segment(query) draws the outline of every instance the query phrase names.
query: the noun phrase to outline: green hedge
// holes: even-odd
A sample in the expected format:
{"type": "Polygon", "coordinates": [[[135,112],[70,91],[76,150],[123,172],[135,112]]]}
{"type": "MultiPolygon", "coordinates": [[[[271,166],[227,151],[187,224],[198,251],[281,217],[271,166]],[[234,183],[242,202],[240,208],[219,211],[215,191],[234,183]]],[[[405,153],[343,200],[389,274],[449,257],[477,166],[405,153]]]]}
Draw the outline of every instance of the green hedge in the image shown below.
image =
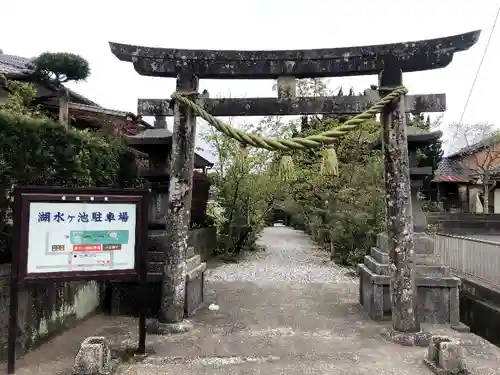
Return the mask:
{"type": "Polygon", "coordinates": [[[0,194],[0,252],[0,263],[10,261],[12,206],[12,188],[16,185],[42,185],[80,187],[129,187],[138,186],[142,183],[136,176],[135,151],[119,140],[109,141],[95,133],[68,129],[53,121],[13,115],[9,112],[0,110],[0,187],[2,194],[0,194]]]}

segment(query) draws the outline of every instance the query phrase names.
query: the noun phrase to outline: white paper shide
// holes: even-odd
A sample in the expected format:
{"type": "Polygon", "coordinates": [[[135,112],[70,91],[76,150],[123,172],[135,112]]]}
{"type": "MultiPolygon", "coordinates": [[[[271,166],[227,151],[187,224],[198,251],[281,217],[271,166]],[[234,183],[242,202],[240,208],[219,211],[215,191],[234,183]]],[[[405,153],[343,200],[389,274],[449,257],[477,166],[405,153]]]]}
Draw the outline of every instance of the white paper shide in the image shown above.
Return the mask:
{"type": "Polygon", "coordinates": [[[134,269],[135,259],[136,204],[94,203],[73,203],[31,202],[29,209],[29,231],[27,269],[28,274],[64,272],[73,272],[111,270],[127,270],[134,269]]]}

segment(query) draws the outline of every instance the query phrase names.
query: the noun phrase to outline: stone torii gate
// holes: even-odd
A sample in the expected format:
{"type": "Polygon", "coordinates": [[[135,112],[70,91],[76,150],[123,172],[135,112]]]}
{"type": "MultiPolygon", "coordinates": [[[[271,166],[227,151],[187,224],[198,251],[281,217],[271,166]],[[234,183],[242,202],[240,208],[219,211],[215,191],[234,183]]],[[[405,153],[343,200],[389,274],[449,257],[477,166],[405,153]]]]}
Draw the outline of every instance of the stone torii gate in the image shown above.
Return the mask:
{"type": "MultiPolygon", "coordinates": [[[[163,290],[159,320],[160,331],[171,331],[171,325],[182,324],[186,290],[186,257],[193,170],[194,147],[196,131],[196,113],[208,120],[208,116],[196,109],[200,107],[213,116],[248,116],[326,114],[360,114],[371,104],[402,85],[402,73],[428,70],[446,67],[452,60],[454,53],[469,49],[478,39],[480,32],[475,31],[449,37],[393,44],[327,49],[269,51],[226,51],[166,49],[110,43],[112,53],[122,61],[131,62],[138,73],[145,76],[177,78],[176,93],[196,106],[188,106],[179,99],[138,99],[138,114],[142,116],[174,116],[174,123],[170,169],[169,203],[166,212],[167,244],[162,286],[163,290]],[[362,96],[324,97],[295,97],[295,79],[327,77],[354,76],[358,75],[379,75],[379,94],[362,96]],[[198,96],[198,79],[278,79],[278,98],[242,98],[220,99],[202,98],[198,96]]],[[[445,94],[404,96],[405,91],[400,92],[403,96],[396,95],[380,105],[383,134],[387,196],[387,231],[389,243],[390,292],[391,296],[393,332],[414,337],[421,330],[416,311],[416,294],[412,213],[406,123],[406,112],[441,112],[445,110],[445,94]]]]}

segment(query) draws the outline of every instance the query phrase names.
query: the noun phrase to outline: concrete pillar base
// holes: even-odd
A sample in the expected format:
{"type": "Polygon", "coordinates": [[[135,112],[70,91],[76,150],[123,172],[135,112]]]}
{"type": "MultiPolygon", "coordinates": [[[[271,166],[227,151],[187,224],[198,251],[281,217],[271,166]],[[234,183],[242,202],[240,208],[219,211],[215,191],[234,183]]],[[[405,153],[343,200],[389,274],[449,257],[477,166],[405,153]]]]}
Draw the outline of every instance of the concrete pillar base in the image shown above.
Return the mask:
{"type": "Polygon", "coordinates": [[[149,334],[163,335],[184,333],[188,332],[194,327],[192,322],[189,320],[184,320],[180,322],[174,323],[162,323],[157,319],[148,319],[146,326],[146,332],[149,334]]]}

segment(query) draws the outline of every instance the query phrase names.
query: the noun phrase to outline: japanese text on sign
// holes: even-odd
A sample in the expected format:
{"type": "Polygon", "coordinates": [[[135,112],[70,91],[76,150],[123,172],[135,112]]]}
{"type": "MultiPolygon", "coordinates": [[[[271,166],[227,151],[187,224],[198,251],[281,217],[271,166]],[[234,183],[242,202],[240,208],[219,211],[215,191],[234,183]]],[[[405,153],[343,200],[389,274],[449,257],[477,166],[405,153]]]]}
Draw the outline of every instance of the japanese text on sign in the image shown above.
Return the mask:
{"type": "Polygon", "coordinates": [[[73,213],[55,212],[39,212],[37,218],[38,223],[45,222],[55,222],[59,223],[68,221],[67,222],[71,223],[75,220],[80,223],[99,222],[106,222],[110,223],[113,222],[118,221],[126,223],[129,219],[129,216],[127,212],[94,212],[90,213],[84,212],[73,213]]]}

